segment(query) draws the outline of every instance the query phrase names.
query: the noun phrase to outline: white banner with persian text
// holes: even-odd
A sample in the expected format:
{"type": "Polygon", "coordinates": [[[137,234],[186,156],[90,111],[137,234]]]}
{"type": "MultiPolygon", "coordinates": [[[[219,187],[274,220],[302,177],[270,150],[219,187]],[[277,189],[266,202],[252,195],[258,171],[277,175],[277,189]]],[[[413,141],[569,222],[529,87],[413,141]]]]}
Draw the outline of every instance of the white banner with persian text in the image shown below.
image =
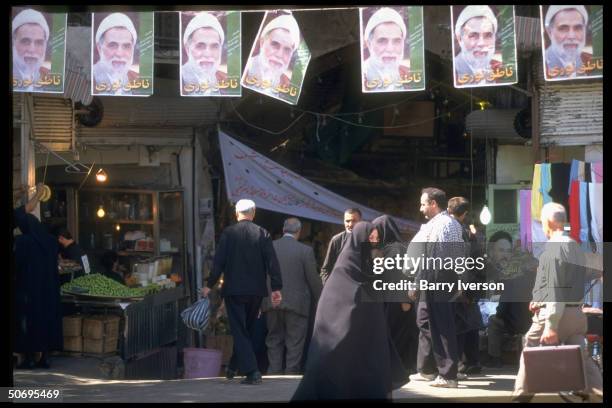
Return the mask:
{"type": "MultiPolygon", "coordinates": [[[[260,154],[220,131],[219,136],[219,143],[222,155],[226,186],[229,200],[234,203],[241,199],[252,199],[258,208],[315,220],[338,224],[343,224],[343,213],[345,209],[355,207],[360,209],[364,219],[370,221],[383,214],[378,211],[361,205],[332,192],[306,179],[260,154]]],[[[401,230],[416,232],[420,227],[419,223],[400,218],[393,217],[401,230]]]]}

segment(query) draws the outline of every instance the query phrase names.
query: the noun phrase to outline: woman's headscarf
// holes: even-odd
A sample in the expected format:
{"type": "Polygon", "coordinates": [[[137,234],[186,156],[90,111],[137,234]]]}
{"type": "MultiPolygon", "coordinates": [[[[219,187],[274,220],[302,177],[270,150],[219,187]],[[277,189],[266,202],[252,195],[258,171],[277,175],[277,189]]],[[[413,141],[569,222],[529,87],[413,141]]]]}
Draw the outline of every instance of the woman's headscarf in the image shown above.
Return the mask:
{"type": "Polygon", "coordinates": [[[383,215],[373,220],[372,223],[378,230],[380,235],[380,240],[381,246],[385,246],[393,243],[402,241],[401,233],[397,225],[389,215],[383,215]]]}

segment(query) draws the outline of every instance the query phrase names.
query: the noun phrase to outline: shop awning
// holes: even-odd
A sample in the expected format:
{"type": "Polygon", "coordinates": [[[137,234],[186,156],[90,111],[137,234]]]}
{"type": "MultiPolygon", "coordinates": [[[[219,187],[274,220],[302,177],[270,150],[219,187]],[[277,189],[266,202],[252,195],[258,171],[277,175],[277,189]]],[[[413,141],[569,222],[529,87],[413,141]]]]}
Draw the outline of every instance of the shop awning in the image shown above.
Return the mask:
{"type": "MultiPolygon", "coordinates": [[[[219,130],[219,144],[222,155],[226,187],[229,200],[234,203],[241,199],[252,199],[259,208],[300,217],[337,224],[343,224],[343,211],[347,208],[355,207],[360,209],[365,220],[371,220],[383,214],[381,212],[364,206],[339,195],[312,182],[258,153],[219,130]]],[[[419,223],[401,218],[393,217],[400,229],[406,232],[416,232],[420,227],[419,223]]]]}

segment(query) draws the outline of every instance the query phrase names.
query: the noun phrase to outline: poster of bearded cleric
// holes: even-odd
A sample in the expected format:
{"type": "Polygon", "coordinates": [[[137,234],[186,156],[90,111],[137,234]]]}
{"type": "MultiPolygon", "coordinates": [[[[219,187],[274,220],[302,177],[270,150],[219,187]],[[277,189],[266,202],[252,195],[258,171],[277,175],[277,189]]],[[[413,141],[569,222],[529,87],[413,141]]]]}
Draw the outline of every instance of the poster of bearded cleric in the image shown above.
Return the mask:
{"type": "Polygon", "coordinates": [[[454,87],[459,88],[511,85],[518,82],[514,6],[494,5],[463,5],[459,6],[451,6],[451,16],[454,80],[454,87]]]}
{"type": "Polygon", "coordinates": [[[92,43],[91,60],[92,95],[135,96],[149,96],[153,94],[153,74],[154,64],[153,60],[154,44],[154,12],[115,12],[113,13],[92,13],[92,43]]]}
{"type": "Polygon", "coordinates": [[[362,92],[367,93],[415,91],[425,90],[424,49],[423,18],[423,6],[413,6],[411,7],[378,7],[360,8],[361,58],[362,92]]]}
{"type": "Polygon", "coordinates": [[[296,105],[300,96],[303,82],[307,67],[311,57],[311,53],[302,35],[297,21],[290,11],[281,10],[277,11],[266,11],[265,15],[250,53],[241,81],[241,86],[272,97],[292,105],[296,105]]]}
{"type": "Polygon", "coordinates": [[[67,14],[63,13],[42,13],[29,7],[12,8],[12,86],[14,92],[57,93],[63,93],[64,91],[67,14]]]}
{"type": "Polygon", "coordinates": [[[180,65],[181,96],[241,96],[241,15],[239,11],[209,11],[189,12],[180,12],[180,42],[181,46],[180,65]]]}
{"type": "Polygon", "coordinates": [[[542,42],[542,52],[545,81],[556,81],[597,78],[603,77],[603,5],[548,5],[540,7],[542,42]]]}

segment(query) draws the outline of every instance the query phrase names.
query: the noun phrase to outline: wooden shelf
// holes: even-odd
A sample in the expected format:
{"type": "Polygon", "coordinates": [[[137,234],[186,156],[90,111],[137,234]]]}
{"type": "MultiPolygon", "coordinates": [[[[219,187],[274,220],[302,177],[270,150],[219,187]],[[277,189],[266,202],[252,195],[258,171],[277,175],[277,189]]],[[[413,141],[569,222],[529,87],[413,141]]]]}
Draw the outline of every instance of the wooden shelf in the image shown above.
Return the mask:
{"type": "Polygon", "coordinates": [[[153,225],[155,221],[151,220],[117,220],[104,219],[100,219],[96,220],[85,220],[81,222],[93,224],[98,223],[124,224],[136,224],[153,225]]]}
{"type": "Polygon", "coordinates": [[[150,255],[156,253],[153,251],[129,251],[123,250],[125,251],[119,251],[118,250],[117,255],[122,256],[143,255],[150,255]]]}

